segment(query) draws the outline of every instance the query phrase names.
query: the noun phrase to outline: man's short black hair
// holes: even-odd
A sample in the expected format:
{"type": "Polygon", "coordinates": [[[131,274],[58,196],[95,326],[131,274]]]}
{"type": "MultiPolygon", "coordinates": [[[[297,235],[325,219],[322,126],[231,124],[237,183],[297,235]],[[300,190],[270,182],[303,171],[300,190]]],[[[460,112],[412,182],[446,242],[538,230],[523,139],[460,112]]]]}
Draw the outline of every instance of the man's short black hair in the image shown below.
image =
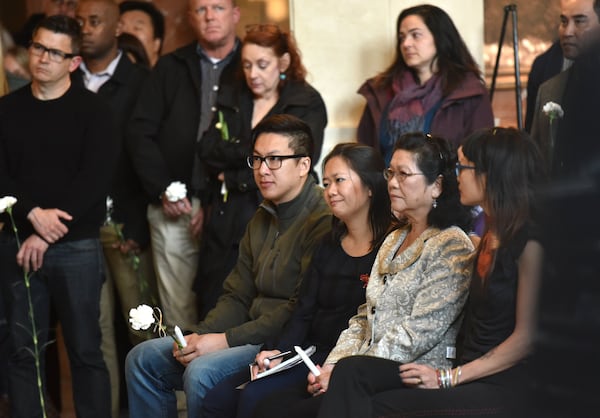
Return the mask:
{"type": "Polygon", "coordinates": [[[259,136],[264,133],[274,133],[284,136],[288,138],[289,147],[293,150],[294,154],[307,156],[311,158],[311,167],[312,163],[314,150],[314,140],[310,126],[302,120],[295,116],[287,114],[275,114],[261,121],[254,129],[252,133],[252,147],[255,144],[259,136]]]}
{"type": "Polygon", "coordinates": [[[53,15],[42,19],[35,27],[32,34],[32,38],[36,36],[37,31],[41,28],[45,29],[54,33],[67,35],[71,38],[72,48],[72,54],[79,55],[82,41],[82,37],[81,26],[76,19],[63,15],[53,15]]]}
{"type": "Polygon", "coordinates": [[[139,0],[128,0],[120,3],[119,7],[121,15],[129,11],[140,11],[145,13],[150,16],[154,31],[154,38],[160,39],[162,49],[162,44],[164,40],[165,30],[165,20],[162,13],[153,3],[139,0]]]}

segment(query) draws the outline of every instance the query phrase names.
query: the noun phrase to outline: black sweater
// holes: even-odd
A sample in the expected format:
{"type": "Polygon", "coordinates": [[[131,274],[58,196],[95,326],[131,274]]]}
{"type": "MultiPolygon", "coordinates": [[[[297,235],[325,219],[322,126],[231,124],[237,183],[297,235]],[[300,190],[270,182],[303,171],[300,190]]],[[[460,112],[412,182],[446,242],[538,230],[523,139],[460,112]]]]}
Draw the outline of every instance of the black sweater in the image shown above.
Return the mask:
{"type": "MultiPolygon", "coordinates": [[[[104,101],[85,89],[72,87],[58,99],[42,101],[32,95],[31,86],[28,85],[0,99],[0,196],[12,195],[18,199],[13,211],[20,235],[24,239],[33,233],[33,227],[25,217],[36,205],[43,209],[56,208],[66,211],[73,216],[73,220],[65,223],[70,230],[62,241],[97,237],[105,214],[105,197],[109,188],[117,155],[117,150],[115,125],[108,107],[104,101]]],[[[0,219],[6,223],[9,219],[5,217],[0,219]]]]}

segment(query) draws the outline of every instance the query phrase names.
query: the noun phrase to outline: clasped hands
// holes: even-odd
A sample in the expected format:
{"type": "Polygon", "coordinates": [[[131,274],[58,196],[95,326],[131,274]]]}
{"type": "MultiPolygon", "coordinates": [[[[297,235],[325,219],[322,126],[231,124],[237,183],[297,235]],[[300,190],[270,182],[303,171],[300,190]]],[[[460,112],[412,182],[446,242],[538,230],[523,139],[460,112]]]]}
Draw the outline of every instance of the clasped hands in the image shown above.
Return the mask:
{"type": "Polygon", "coordinates": [[[307,380],[308,382],[307,388],[307,392],[315,396],[321,395],[327,391],[331,374],[334,368],[335,364],[326,364],[323,366],[316,366],[319,370],[321,374],[319,376],[315,376],[312,372],[308,374],[307,380]]]}
{"type": "Polygon", "coordinates": [[[33,271],[37,271],[43,264],[44,255],[50,244],[54,243],[59,240],[67,234],[69,230],[62,220],[70,221],[73,217],[68,213],[57,208],[47,209],[43,209],[39,207],[35,207],[28,213],[27,218],[31,223],[36,233],[28,237],[22,244],[18,252],[16,257],[18,265],[22,267],[26,273],[33,271]]]}

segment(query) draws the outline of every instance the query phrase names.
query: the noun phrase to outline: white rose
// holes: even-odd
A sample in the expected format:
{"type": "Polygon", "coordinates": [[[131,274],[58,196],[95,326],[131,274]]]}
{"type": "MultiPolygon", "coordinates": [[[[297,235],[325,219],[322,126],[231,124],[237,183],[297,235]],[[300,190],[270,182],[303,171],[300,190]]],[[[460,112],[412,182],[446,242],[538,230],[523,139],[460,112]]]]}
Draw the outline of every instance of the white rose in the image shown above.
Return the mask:
{"type": "Polygon", "coordinates": [[[0,213],[4,213],[7,209],[12,207],[17,201],[16,197],[10,196],[6,196],[1,198],[0,199],[0,213]]]}
{"type": "Polygon", "coordinates": [[[155,323],[154,310],[153,308],[145,304],[141,304],[136,308],[132,308],[129,313],[130,318],[129,319],[131,326],[134,330],[146,330],[155,323]]]}
{"type": "Polygon", "coordinates": [[[186,185],[178,181],[171,183],[167,188],[165,192],[165,196],[169,202],[176,202],[186,197],[187,193],[186,185]]]}
{"type": "Polygon", "coordinates": [[[564,112],[561,106],[555,102],[549,101],[544,105],[542,109],[544,113],[548,116],[552,118],[559,117],[557,118],[561,118],[564,116],[564,112]]]}

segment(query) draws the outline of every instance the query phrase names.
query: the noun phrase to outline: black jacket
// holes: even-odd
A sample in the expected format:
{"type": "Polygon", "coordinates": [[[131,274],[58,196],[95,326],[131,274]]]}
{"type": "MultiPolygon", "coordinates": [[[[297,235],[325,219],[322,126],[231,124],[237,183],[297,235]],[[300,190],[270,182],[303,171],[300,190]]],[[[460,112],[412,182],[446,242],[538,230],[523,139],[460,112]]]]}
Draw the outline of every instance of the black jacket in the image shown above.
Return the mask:
{"type": "MultiPolygon", "coordinates": [[[[128,127],[127,145],[136,169],[145,191],[153,202],[158,202],[161,194],[172,181],[182,181],[190,186],[201,111],[201,76],[200,59],[196,51],[197,45],[196,41],[162,57],[157,64],[144,84],[128,127]]],[[[231,61],[225,68],[221,76],[221,86],[233,81],[235,71],[239,63],[239,47],[231,61]]]]}
{"type": "MultiPolygon", "coordinates": [[[[117,163],[116,170],[110,193],[113,200],[114,208],[112,216],[114,221],[124,224],[123,232],[126,239],[133,239],[143,247],[149,243],[149,233],[145,214],[148,201],[147,197],[143,190],[139,179],[135,171],[130,157],[125,148],[125,136],[128,122],[133,108],[136,102],[143,83],[149,74],[148,70],[141,66],[132,63],[127,56],[123,54],[111,78],[99,88],[97,95],[106,100],[112,110],[118,129],[119,135],[120,153],[117,163]]],[[[72,74],[72,83],[84,87],[83,71],[79,69],[72,74]]]]}
{"type": "MultiPolygon", "coordinates": [[[[199,155],[204,165],[204,182],[207,191],[213,190],[215,182],[219,183],[216,178],[219,173],[224,172],[228,190],[244,191],[256,188],[253,178],[253,171],[247,166],[246,157],[252,154],[251,143],[251,122],[253,111],[253,94],[242,80],[235,84],[222,85],[217,100],[215,117],[209,128],[198,145],[199,155]],[[223,140],[220,130],[216,126],[219,119],[218,112],[222,114],[229,132],[229,140],[223,140]]],[[[313,164],[317,162],[320,156],[327,119],[325,104],[318,91],[307,83],[289,82],[281,89],[279,99],[273,108],[269,110],[265,118],[275,114],[291,114],[301,119],[311,127],[314,139],[314,153],[312,157],[313,164]]]]}

